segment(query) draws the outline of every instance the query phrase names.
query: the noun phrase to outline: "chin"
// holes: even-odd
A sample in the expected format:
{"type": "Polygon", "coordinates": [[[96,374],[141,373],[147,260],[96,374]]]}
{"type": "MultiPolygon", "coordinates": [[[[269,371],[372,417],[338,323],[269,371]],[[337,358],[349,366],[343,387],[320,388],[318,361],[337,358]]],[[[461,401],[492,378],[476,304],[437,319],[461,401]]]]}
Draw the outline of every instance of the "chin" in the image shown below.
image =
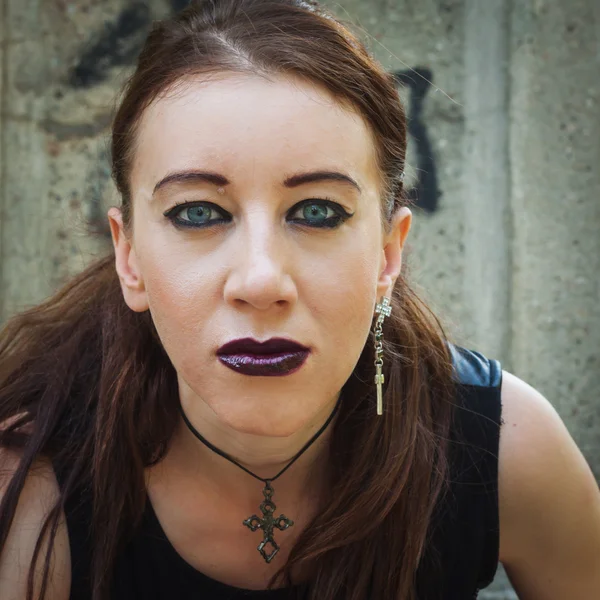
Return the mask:
{"type": "Polygon", "coordinates": [[[289,437],[307,425],[308,421],[305,414],[290,410],[294,403],[281,404],[277,409],[273,409],[273,401],[269,399],[254,400],[248,397],[242,400],[238,398],[234,403],[227,402],[211,407],[218,419],[227,427],[241,433],[258,436],[282,438],[289,437]]]}

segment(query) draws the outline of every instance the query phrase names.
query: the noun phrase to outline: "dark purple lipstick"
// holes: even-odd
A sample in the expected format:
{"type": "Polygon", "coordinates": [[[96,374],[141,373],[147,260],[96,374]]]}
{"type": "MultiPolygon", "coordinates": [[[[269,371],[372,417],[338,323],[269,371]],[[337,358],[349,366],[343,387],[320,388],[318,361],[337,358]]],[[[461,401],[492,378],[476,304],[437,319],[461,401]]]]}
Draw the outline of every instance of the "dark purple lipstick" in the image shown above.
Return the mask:
{"type": "Polygon", "coordinates": [[[263,342],[257,341],[251,338],[243,338],[226,343],[217,350],[217,357],[223,365],[241,374],[255,376],[279,376],[291,374],[299,369],[304,363],[310,353],[310,349],[294,341],[281,338],[272,338],[263,342]]]}

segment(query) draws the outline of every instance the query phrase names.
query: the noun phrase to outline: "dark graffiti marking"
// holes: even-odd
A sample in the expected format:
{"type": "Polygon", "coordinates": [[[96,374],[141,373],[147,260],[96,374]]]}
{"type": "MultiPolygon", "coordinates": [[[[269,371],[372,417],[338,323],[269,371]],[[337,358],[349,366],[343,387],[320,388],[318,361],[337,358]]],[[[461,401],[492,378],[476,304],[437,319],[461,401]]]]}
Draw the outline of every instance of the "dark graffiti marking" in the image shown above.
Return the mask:
{"type": "MultiPolygon", "coordinates": [[[[126,66],[134,63],[142,47],[152,21],[152,15],[146,3],[136,1],[130,6],[123,10],[114,22],[106,24],[98,39],[85,48],[69,79],[69,84],[75,88],[87,88],[100,83],[108,78],[110,68],[117,66],[126,66]]],[[[171,12],[174,14],[182,10],[188,5],[190,0],[169,0],[171,12]]]]}
{"type": "Polygon", "coordinates": [[[70,76],[69,81],[70,85],[75,88],[87,88],[98,84],[107,79],[109,68],[116,66],[122,66],[133,64],[141,49],[151,22],[151,14],[147,5],[142,2],[137,2],[123,10],[115,22],[106,24],[104,30],[98,39],[85,49],[70,76]]]}
{"type": "Polygon", "coordinates": [[[407,114],[408,120],[408,133],[416,143],[417,165],[418,178],[416,185],[407,192],[410,198],[416,206],[427,212],[433,213],[437,210],[441,193],[438,187],[438,181],[436,164],[434,158],[433,150],[423,118],[423,109],[425,97],[432,81],[433,74],[429,69],[417,67],[415,69],[393,73],[398,84],[408,87],[410,91],[407,114]]]}
{"type": "Polygon", "coordinates": [[[174,14],[182,10],[189,4],[190,0],[170,0],[171,8],[174,14]]]}

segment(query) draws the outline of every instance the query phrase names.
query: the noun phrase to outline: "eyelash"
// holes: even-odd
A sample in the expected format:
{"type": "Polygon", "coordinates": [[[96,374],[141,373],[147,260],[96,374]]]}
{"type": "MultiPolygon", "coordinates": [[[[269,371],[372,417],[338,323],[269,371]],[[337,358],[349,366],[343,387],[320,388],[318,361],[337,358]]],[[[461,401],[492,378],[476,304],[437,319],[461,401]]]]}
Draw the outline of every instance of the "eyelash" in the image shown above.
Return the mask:
{"type": "MultiPolygon", "coordinates": [[[[304,227],[315,229],[333,229],[338,227],[354,215],[347,212],[341,205],[326,198],[310,198],[302,201],[293,206],[288,213],[288,215],[296,212],[304,206],[309,205],[327,206],[336,214],[327,218],[320,224],[309,224],[306,219],[291,219],[290,222],[304,227]]],[[[215,219],[202,224],[191,224],[191,222],[177,218],[177,214],[181,213],[184,209],[200,206],[208,207],[222,215],[227,213],[217,205],[211,202],[205,201],[196,201],[192,202],[184,202],[176,204],[163,214],[172,222],[175,227],[183,229],[201,229],[229,223],[231,215],[225,218],[215,219]]]]}

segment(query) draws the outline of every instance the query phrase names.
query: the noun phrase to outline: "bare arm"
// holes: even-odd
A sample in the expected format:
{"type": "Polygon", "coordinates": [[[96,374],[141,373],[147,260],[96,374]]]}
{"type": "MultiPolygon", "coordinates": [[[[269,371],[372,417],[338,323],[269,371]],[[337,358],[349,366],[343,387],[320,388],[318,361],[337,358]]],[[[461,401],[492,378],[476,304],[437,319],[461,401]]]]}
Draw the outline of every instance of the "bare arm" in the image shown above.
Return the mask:
{"type": "MultiPolygon", "coordinates": [[[[48,462],[40,461],[29,475],[19,500],[17,511],[5,546],[0,555],[0,599],[5,600],[25,600],[30,563],[41,528],[45,518],[58,496],[58,485],[52,467],[48,462]]],[[[70,556],[67,529],[63,518],[58,530],[52,557],[49,586],[44,600],[68,600],[70,591],[70,556]]],[[[18,457],[2,449],[0,453],[0,496],[1,498],[17,465],[18,457]]],[[[36,585],[34,598],[38,598],[42,569],[47,545],[44,545],[36,569],[36,585]]]]}
{"type": "Polygon", "coordinates": [[[503,372],[502,398],[504,423],[501,434],[499,471],[500,529],[500,558],[521,600],[589,600],[600,597],[600,491],[589,467],[555,410],[539,392],[510,373],[503,372]]]}

